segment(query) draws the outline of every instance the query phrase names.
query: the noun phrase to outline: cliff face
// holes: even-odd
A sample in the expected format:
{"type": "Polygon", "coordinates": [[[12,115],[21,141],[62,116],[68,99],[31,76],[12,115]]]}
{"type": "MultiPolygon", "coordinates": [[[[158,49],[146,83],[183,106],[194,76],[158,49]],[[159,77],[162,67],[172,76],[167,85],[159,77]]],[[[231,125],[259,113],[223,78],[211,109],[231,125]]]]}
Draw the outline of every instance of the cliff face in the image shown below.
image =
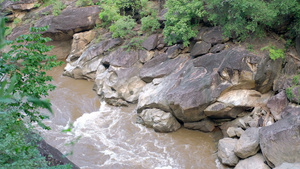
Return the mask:
{"type": "MultiPolygon", "coordinates": [[[[225,164],[233,166],[238,163],[238,158],[232,157],[237,155],[241,158],[246,158],[253,154],[240,155],[237,144],[247,145],[247,128],[253,128],[262,127],[258,140],[264,157],[250,158],[254,160],[262,161],[266,160],[271,167],[277,166],[284,162],[300,162],[299,154],[292,153],[299,158],[289,158],[289,154],[283,157],[272,158],[272,148],[279,151],[276,147],[291,146],[286,144],[290,142],[297,146],[300,142],[299,132],[294,134],[294,127],[290,130],[285,126],[287,134],[280,134],[272,132],[277,125],[290,126],[286,118],[292,116],[299,118],[299,106],[293,103],[299,103],[299,79],[292,80],[299,72],[299,50],[297,55],[296,49],[292,48],[285,54],[285,59],[272,60],[267,52],[258,50],[270,43],[279,47],[283,45],[276,39],[274,35],[263,40],[249,41],[240,44],[223,37],[220,27],[200,27],[198,36],[193,39],[190,47],[183,47],[181,43],[171,46],[165,44],[163,35],[159,33],[143,36],[144,40],[137,49],[128,50],[124,47],[130,45],[128,41],[118,38],[112,38],[111,33],[101,28],[94,28],[97,22],[101,22],[98,17],[100,10],[99,6],[92,6],[77,8],[72,1],[67,3],[68,7],[57,16],[44,15],[48,7],[37,9],[30,6],[36,1],[21,1],[18,5],[23,7],[16,8],[16,4],[5,1],[1,11],[11,11],[11,18],[22,16],[24,24],[17,25],[7,39],[15,39],[18,35],[28,33],[29,26],[49,26],[48,31],[42,33],[54,39],[51,44],[56,46],[52,54],[56,54],[67,61],[64,75],[77,78],[95,81],[94,89],[101,98],[111,105],[120,106],[125,106],[132,103],[137,103],[136,112],[138,116],[138,122],[150,127],[159,132],[170,132],[175,131],[182,127],[208,132],[212,131],[217,127],[222,129],[224,135],[234,138],[243,138],[238,141],[224,140],[219,145],[219,151],[225,150],[223,142],[230,141],[230,152],[220,153],[219,157],[225,164]],[[267,139],[276,137],[276,141],[287,139],[288,141],[270,145],[267,139]],[[37,13],[37,17],[32,17],[33,13],[37,13]]],[[[293,126],[300,127],[300,122],[294,119],[293,126]]],[[[279,153],[284,154],[289,149],[281,149],[279,153]]],[[[247,165],[244,160],[237,166],[247,165]]],[[[260,146],[256,145],[254,155],[258,150],[260,146]]],[[[296,42],[299,49],[299,37],[296,42]]],[[[138,25],[134,30],[139,31],[138,25]]],[[[294,147],[299,152],[299,147],[294,147]]]]}

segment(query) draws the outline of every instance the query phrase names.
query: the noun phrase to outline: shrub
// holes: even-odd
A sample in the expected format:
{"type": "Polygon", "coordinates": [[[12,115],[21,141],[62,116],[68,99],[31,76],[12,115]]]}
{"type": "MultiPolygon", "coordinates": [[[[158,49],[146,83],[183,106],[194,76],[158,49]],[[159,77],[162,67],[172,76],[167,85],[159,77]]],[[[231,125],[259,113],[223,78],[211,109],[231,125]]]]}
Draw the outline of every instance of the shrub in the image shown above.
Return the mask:
{"type": "Polygon", "coordinates": [[[168,11],[165,16],[166,19],[165,26],[163,33],[165,37],[166,42],[170,45],[178,42],[178,41],[182,41],[185,47],[189,44],[189,40],[197,35],[197,27],[202,18],[205,14],[206,13],[204,9],[203,2],[200,0],[169,0],[166,2],[166,6],[168,10],[168,11]]]}
{"type": "Polygon", "coordinates": [[[123,38],[127,37],[127,38],[132,36],[136,33],[135,32],[131,30],[135,27],[136,23],[130,16],[123,16],[119,19],[113,24],[109,27],[110,31],[113,32],[112,37],[114,38],[119,37],[123,38]]]}

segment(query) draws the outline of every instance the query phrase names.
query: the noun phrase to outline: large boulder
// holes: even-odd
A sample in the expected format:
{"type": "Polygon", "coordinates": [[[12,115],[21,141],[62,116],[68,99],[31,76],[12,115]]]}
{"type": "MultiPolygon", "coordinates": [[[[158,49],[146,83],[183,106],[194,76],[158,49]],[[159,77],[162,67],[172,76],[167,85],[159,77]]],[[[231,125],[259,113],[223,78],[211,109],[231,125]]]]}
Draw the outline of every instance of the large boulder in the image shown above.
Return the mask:
{"type": "Polygon", "coordinates": [[[257,85],[256,87],[257,91],[261,92],[262,93],[266,93],[272,89],[274,81],[280,72],[282,68],[282,64],[283,60],[281,59],[272,60],[269,56],[265,56],[261,61],[258,66],[257,70],[257,74],[255,76],[255,81],[257,85]]]}
{"type": "Polygon", "coordinates": [[[213,45],[220,43],[223,43],[229,40],[229,39],[224,37],[223,32],[220,27],[212,27],[214,28],[210,28],[206,31],[208,32],[203,33],[202,37],[203,41],[204,41],[213,45]]]}
{"type": "Polygon", "coordinates": [[[204,41],[198,41],[200,42],[196,42],[196,43],[193,47],[190,53],[190,56],[193,57],[201,55],[208,53],[209,49],[210,51],[211,45],[211,44],[204,41]]]}
{"type": "Polygon", "coordinates": [[[255,155],[246,159],[242,160],[241,159],[237,165],[236,165],[234,169],[270,169],[270,167],[264,163],[265,161],[263,156],[259,153],[255,155]]]}
{"type": "Polygon", "coordinates": [[[263,154],[268,163],[272,167],[276,167],[280,165],[285,162],[290,163],[300,163],[300,149],[299,144],[300,146],[300,121],[299,108],[289,108],[285,111],[288,111],[286,116],[282,119],[273,124],[273,125],[261,128],[260,133],[260,147],[263,154]]]}
{"type": "Polygon", "coordinates": [[[257,153],[259,149],[259,128],[253,128],[253,127],[245,130],[245,132],[243,133],[235,146],[234,151],[237,156],[241,158],[246,158],[253,155],[257,153]]]}
{"type": "Polygon", "coordinates": [[[49,27],[48,31],[43,32],[44,35],[50,37],[54,40],[65,40],[72,39],[73,35],[76,33],[86,31],[92,29],[95,25],[99,17],[98,15],[101,9],[97,6],[87,6],[89,7],[73,8],[68,8],[62,11],[60,15],[56,16],[51,15],[45,16],[40,19],[36,22],[34,26],[37,27],[42,27],[48,25],[49,27]]]}
{"type": "Polygon", "coordinates": [[[171,113],[165,112],[161,110],[157,109],[145,109],[139,114],[137,115],[141,118],[141,122],[140,123],[152,128],[156,131],[159,132],[172,132],[178,130],[181,126],[180,124],[171,113]]]}
{"type": "MultiPolygon", "coordinates": [[[[139,112],[146,108],[158,108],[169,112],[171,111],[175,117],[183,122],[198,122],[206,117],[204,111],[210,104],[215,102],[220,95],[224,92],[236,89],[250,89],[255,87],[254,79],[255,71],[254,67],[258,62],[258,57],[250,54],[246,51],[238,48],[225,51],[215,54],[207,54],[195,59],[180,59],[182,57],[174,58],[180,62],[175,63],[177,65],[170,74],[154,82],[153,81],[162,76],[151,76],[154,78],[151,84],[145,86],[142,93],[140,95],[137,110],[139,112]]],[[[164,66],[160,67],[154,63],[149,67],[153,66],[165,70],[164,66]]],[[[166,61],[168,60],[165,56],[163,64],[169,65],[166,61]]],[[[153,78],[149,78],[148,83],[153,78]]]]}
{"type": "Polygon", "coordinates": [[[239,158],[235,155],[234,150],[234,148],[237,142],[237,139],[228,138],[224,138],[220,140],[219,139],[218,148],[218,158],[219,158],[221,163],[230,166],[234,166],[239,162],[239,158]]]}
{"type": "Polygon", "coordinates": [[[148,38],[143,41],[142,46],[144,48],[148,50],[149,51],[156,48],[158,41],[158,34],[154,34],[148,37],[148,38]]]}

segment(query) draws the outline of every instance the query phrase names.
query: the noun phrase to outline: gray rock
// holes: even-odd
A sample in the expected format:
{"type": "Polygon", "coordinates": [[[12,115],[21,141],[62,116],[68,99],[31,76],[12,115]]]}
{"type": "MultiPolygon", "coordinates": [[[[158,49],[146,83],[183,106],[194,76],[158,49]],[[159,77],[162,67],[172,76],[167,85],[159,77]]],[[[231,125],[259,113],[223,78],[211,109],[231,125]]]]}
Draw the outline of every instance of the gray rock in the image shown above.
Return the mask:
{"type": "Polygon", "coordinates": [[[237,136],[239,137],[245,132],[242,128],[238,127],[239,128],[235,128],[235,130],[234,130],[237,136]]]}
{"type": "Polygon", "coordinates": [[[270,169],[270,167],[263,162],[265,161],[263,156],[259,153],[255,155],[246,159],[242,160],[241,159],[237,165],[236,165],[234,169],[270,169]]]}
{"type": "MultiPolygon", "coordinates": [[[[237,48],[214,54],[207,54],[195,59],[188,59],[176,65],[179,65],[170,74],[162,78],[159,83],[155,84],[146,85],[140,95],[137,108],[137,112],[141,112],[143,109],[150,108],[158,108],[168,112],[172,112],[175,117],[185,123],[190,122],[196,122],[206,118],[204,111],[212,102],[213,104],[223,91],[231,89],[252,88],[255,86],[254,79],[255,70],[253,68],[258,62],[257,56],[252,55],[245,51],[237,48]],[[227,71],[227,75],[223,74],[227,71]]],[[[153,62],[149,67],[153,66],[157,66],[157,63],[153,62]]],[[[158,63],[165,64],[165,63],[158,62],[158,63]]],[[[148,80],[151,81],[152,78],[148,80]]]]}
{"type": "Polygon", "coordinates": [[[245,132],[243,133],[235,146],[234,151],[237,156],[241,158],[246,158],[253,155],[257,153],[259,149],[259,128],[253,128],[253,127],[245,130],[245,132]]]}
{"type": "Polygon", "coordinates": [[[19,0],[17,1],[5,1],[1,3],[0,4],[1,4],[0,11],[3,12],[7,12],[12,10],[17,11],[28,11],[34,8],[36,3],[39,1],[35,0],[19,0]]]}
{"type": "Polygon", "coordinates": [[[170,47],[169,46],[166,52],[168,58],[172,59],[177,57],[180,53],[182,51],[183,45],[175,44],[177,45],[174,45],[170,47]]]}
{"type": "Polygon", "coordinates": [[[84,31],[92,29],[95,26],[96,22],[99,18],[98,13],[99,15],[100,9],[98,6],[87,6],[89,7],[73,8],[68,8],[62,11],[60,15],[56,16],[51,15],[42,17],[36,22],[34,26],[37,27],[42,27],[48,25],[49,25],[49,29],[47,31],[43,32],[44,35],[50,37],[54,40],[65,40],[72,39],[73,34],[84,31]]]}
{"type": "Polygon", "coordinates": [[[272,89],[274,81],[276,78],[276,77],[280,72],[282,68],[282,64],[283,60],[281,59],[272,60],[269,56],[265,56],[261,61],[258,66],[257,71],[255,78],[256,87],[257,91],[258,91],[264,94],[265,93],[266,93],[272,89]]]}
{"type": "Polygon", "coordinates": [[[292,108],[287,110],[289,114],[282,119],[273,124],[273,125],[261,128],[260,133],[260,147],[262,152],[270,167],[276,167],[280,165],[285,162],[290,163],[300,163],[300,135],[299,131],[300,125],[300,120],[299,109],[292,108]]]}
{"type": "Polygon", "coordinates": [[[139,114],[138,115],[142,120],[142,124],[143,124],[154,129],[155,131],[160,132],[172,132],[177,130],[181,127],[180,123],[176,120],[172,114],[158,109],[145,109],[139,114]]]}
{"type": "Polygon", "coordinates": [[[102,63],[105,65],[111,65],[117,67],[130,68],[136,63],[139,61],[138,54],[139,56],[138,51],[127,51],[123,48],[118,48],[118,49],[112,52],[108,55],[104,56],[102,63]]]}
{"type": "MultiPolygon", "coordinates": [[[[72,77],[81,79],[84,78],[88,79],[92,79],[94,80],[96,75],[96,71],[98,67],[102,61],[104,53],[120,44],[122,40],[118,39],[111,39],[103,41],[102,41],[96,44],[94,44],[89,47],[81,54],[79,58],[76,59],[76,54],[72,55],[69,55],[68,60],[70,63],[67,64],[64,71],[64,75],[72,77]]],[[[107,60],[109,60],[108,55],[106,58],[107,63],[105,64],[111,64],[107,60]]],[[[126,62],[124,60],[126,60],[124,57],[122,62],[126,62]]],[[[111,61],[114,63],[116,62],[111,61]]]]}
{"type": "Polygon", "coordinates": [[[154,56],[154,52],[152,51],[143,50],[139,50],[138,52],[139,60],[141,63],[145,63],[152,59],[154,56]]]}
{"type": "Polygon", "coordinates": [[[226,45],[224,44],[217,44],[213,46],[209,51],[211,53],[217,53],[223,50],[223,48],[224,50],[226,45]]]}
{"type": "Polygon", "coordinates": [[[228,104],[220,102],[216,102],[208,106],[204,111],[205,115],[211,118],[216,119],[231,119],[236,118],[237,115],[244,111],[245,107],[234,107],[234,105],[230,104],[228,104]]]}
{"type": "Polygon", "coordinates": [[[115,106],[118,102],[124,105],[124,101],[131,102],[129,103],[134,103],[138,100],[139,95],[146,83],[143,81],[138,77],[138,73],[141,68],[142,65],[139,63],[137,63],[130,68],[129,68],[110,66],[108,69],[104,70],[105,68],[102,67],[102,71],[98,73],[97,74],[95,81],[95,85],[96,89],[98,95],[102,96],[106,101],[111,100],[110,103],[114,103],[115,106]]]}
{"type": "Polygon", "coordinates": [[[190,56],[193,57],[201,55],[208,53],[209,49],[211,48],[211,44],[204,41],[198,41],[200,42],[196,42],[196,43],[193,47],[190,53],[190,56]]]}
{"type": "Polygon", "coordinates": [[[202,41],[203,40],[203,36],[206,32],[210,30],[212,28],[206,27],[201,27],[199,30],[198,34],[197,35],[194,39],[197,41],[202,41]]]}
{"type": "Polygon", "coordinates": [[[281,165],[274,168],[275,169],[299,169],[300,167],[300,163],[282,163],[281,165]]]}
{"type": "Polygon", "coordinates": [[[214,130],[215,129],[215,125],[212,121],[208,119],[203,119],[205,120],[202,120],[198,122],[184,123],[184,127],[190,129],[195,130],[199,130],[205,132],[210,132],[214,130]]]}
{"type": "Polygon", "coordinates": [[[290,90],[287,91],[288,100],[293,103],[300,104],[300,86],[298,85],[296,86],[292,86],[290,90]]]}
{"type": "Polygon", "coordinates": [[[147,39],[143,41],[142,46],[143,47],[149,51],[155,48],[156,48],[158,41],[158,35],[156,34],[152,34],[154,35],[150,35],[147,39]]]}
{"type": "Polygon", "coordinates": [[[229,40],[229,39],[224,37],[223,34],[223,32],[220,27],[214,27],[212,28],[205,33],[203,35],[203,39],[202,37],[203,41],[204,41],[213,45],[217,44],[218,43],[223,43],[229,40]]]}
{"type": "Polygon", "coordinates": [[[7,39],[10,40],[14,40],[21,35],[28,34],[30,33],[29,28],[30,28],[30,24],[26,24],[19,26],[13,29],[11,34],[7,36],[7,39]]]}
{"type": "Polygon", "coordinates": [[[219,139],[218,148],[218,158],[219,158],[221,163],[230,166],[234,166],[239,162],[239,158],[235,155],[234,150],[234,148],[237,142],[237,139],[228,138],[224,138],[220,140],[219,139]]]}
{"type": "Polygon", "coordinates": [[[140,74],[141,79],[148,83],[152,81],[155,78],[161,78],[170,74],[182,63],[188,59],[188,56],[186,55],[181,55],[178,57],[174,59],[168,59],[166,55],[163,54],[163,55],[156,56],[155,58],[144,64],[143,68],[141,69],[140,74]]]}
{"type": "Polygon", "coordinates": [[[72,166],[72,169],[79,169],[79,167],[77,166],[72,162],[63,154],[57,149],[52,146],[46,142],[44,141],[46,140],[42,140],[37,143],[37,147],[41,155],[45,157],[46,159],[46,161],[48,161],[50,166],[64,165],[68,164],[72,166]]]}
{"type": "Polygon", "coordinates": [[[288,104],[287,95],[286,97],[285,91],[283,91],[274,96],[269,99],[267,103],[267,107],[271,110],[270,111],[275,119],[276,120],[280,120],[281,118],[281,114],[284,109],[285,109],[288,104]]]}
{"type": "Polygon", "coordinates": [[[230,138],[231,136],[231,138],[236,136],[235,129],[234,127],[230,127],[227,129],[227,133],[230,138]]]}

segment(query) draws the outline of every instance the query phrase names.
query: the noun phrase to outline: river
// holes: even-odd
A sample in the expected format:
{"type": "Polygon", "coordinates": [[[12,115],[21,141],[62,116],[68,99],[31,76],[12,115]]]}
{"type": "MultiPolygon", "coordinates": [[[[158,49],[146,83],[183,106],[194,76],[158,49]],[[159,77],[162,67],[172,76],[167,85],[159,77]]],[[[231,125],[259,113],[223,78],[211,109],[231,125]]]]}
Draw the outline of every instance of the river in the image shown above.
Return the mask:
{"type": "Polygon", "coordinates": [[[54,113],[50,119],[43,121],[53,129],[49,131],[40,130],[45,140],[51,145],[57,148],[63,153],[73,153],[67,157],[82,169],[214,169],[221,168],[216,156],[216,146],[214,138],[212,134],[204,133],[197,131],[182,129],[172,133],[156,133],[151,129],[136,123],[136,115],[134,112],[135,104],[128,107],[116,107],[110,106],[99,100],[95,92],[92,91],[93,83],[85,80],[76,80],[68,77],[62,76],[64,65],[54,69],[47,73],[54,78],[53,84],[57,86],[56,90],[52,91],[49,97],[51,100],[54,113]],[[60,132],[64,129],[68,128],[70,124],[73,124],[72,132],[60,132]]]}

